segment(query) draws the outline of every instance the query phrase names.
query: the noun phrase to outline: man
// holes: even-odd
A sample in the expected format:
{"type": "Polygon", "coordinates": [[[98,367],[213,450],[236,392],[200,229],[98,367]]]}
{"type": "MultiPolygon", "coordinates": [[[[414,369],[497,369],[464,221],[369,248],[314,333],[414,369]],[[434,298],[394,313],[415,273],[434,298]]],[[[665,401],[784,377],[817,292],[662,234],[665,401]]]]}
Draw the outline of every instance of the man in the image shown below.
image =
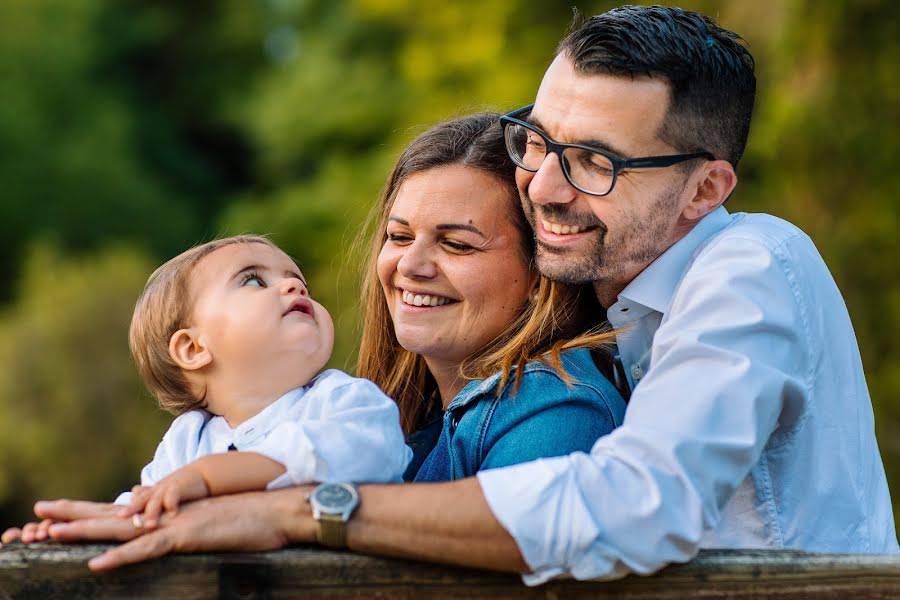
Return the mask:
{"type": "MultiPolygon", "coordinates": [[[[98,571],[171,551],[277,548],[289,542],[319,539],[357,551],[524,572],[532,585],[565,573],[580,578],[614,578],[630,572],[648,573],[672,561],[688,561],[701,547],[780,548],[845,552],[897,552],[897,544],[888,489],[874,436],[872,411],[853,330],[838,289],[808,237],[788,223],[765,215],[729,214],[722,206],[737,183],[735,171],[747,138],[755,90],[752,58],[735,36],[704,16],[674,8],[624,7],[595,17],[569,35],[546,73],[532,108],[514,112],[504,120],[510,153],[520,167],[517,174],[523,207],[536,232],[539,268],[550,277],[569,282],[592,282],[613,326],[620,329],[619,351],[632,395],[623,427],[597,442],[592,451],[485,472],[474,478],[445,484],[361,487],[359,507],[349,519],[333,506],[355,507],[353,492],[325,486],[335,502],[314,495],[311,507],[298,489],[202,501],[185,507],[162,527],[93,560],[90,567],[98,571]]],[[[96,517],[48,528],[56,539],[133,538],[141,524],[108,517],[109,508],[63,501],[37,505],[39,516],[60,519],[96,517]]]]}

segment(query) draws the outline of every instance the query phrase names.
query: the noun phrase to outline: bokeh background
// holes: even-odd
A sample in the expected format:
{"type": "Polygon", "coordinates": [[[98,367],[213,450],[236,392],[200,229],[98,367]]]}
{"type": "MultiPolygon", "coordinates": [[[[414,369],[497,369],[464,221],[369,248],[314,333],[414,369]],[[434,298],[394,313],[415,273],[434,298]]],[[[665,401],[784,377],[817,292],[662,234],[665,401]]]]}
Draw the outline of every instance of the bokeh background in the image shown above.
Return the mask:
{"type": "MultiPolygon", "coordinates": [[[[358,329],[357,260],[350,250],[395,158],[410,139],[436,121],[482,109],[505,111],[530,103],[577,1],[489,0],[0,0],[0,385],[0,527],[22,522],[35,498],[64,496],[108,500],[134,483],[170,420],[142,390],[129,358],[126,335],[133,302],[154,266],[198,241],[240,232],[267,233],[297,258],[316,295],[334,314],[339,337],[331,365],[352,370],[358,329]]],[[[890,0],[814,0],[697,1],[681,5],[710,14],[745,37],[758,63],[759,94],[751,138],[730,210],[771,212],[797,223],[814,238],[844,293],[859,338],[876,415],[880,445],[895,495],[900,494],[900,241],[900,6],[890,0]]],[[[580,10],[593,15],[615,5],[608,2],[580,2],[580,10]]]]}

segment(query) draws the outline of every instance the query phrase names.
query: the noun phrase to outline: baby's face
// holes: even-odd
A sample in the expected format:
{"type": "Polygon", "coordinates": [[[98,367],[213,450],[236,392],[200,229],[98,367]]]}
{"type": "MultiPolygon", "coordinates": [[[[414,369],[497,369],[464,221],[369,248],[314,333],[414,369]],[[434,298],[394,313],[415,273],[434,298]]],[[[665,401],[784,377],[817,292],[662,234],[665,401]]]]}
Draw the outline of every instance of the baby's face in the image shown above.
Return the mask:
{"type": "Polygon", "coordinates": [[[334,339],[333,322],[325,308],[311,299],[304,279],[294,261],[280,250],[261,243],[242,243],[225,246],[204,257],[193,269],[189,284],[189,291],[193,304],[190,327],[199,333],[212,355],[214,373],[243,389],[249,386],[285,388],[281,393],[305,384],[324,367],[331,354],[334,339]]]}

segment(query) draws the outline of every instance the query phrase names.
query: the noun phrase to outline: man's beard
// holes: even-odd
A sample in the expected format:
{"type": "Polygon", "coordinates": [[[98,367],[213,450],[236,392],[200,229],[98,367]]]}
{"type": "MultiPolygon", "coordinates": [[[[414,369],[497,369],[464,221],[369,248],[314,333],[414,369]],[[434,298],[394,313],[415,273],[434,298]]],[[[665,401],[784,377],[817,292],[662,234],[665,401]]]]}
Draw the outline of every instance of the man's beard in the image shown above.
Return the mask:
{"type": "Polygon", "coordinates": [[[668,248],[672,225],[670,218],[672,205],[677,202],[681,189],[668,189],[655,199],[647,218],[643,220],[634,212],[624,214],[622,222],[617,228],[618,232],[611,237],[607,225],[592,213],[585,213],[574,210],[571,204],[545,204],[541,206],[540,216],[554,222],[591,228],[587,234],[593,237],[584,240],[575,248],[554,246],[540,240],[537,231],[539,217],[534,205],[525,191],[522,198],[523,210],[535,233],[537,266],[541,274],[552,280],[571,285],[591,283],[598,284],[622,281],[629,271],[647,266],[668,248]]]}

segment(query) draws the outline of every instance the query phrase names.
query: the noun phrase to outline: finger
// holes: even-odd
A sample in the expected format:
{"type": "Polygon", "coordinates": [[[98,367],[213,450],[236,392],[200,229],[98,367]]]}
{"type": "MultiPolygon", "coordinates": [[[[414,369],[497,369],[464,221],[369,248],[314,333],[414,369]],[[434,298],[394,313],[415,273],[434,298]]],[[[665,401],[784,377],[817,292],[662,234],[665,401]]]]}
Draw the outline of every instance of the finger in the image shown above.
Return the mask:
{"type": "Polygon", "coordinates": [[[132,493],[132,497],[128,506],[119,513],[119,515],[124,517],[139,513],[144,510],[148,500],[152,495],[149,488],[144,488],[132,493]]]}
{"type": "Polygon", "coordinates": [[[84,540],[125,541],[130,540],[140,535],[141,531],[136,529],[131,519],[110,517],[106,518],[84,519],[63,523],[55,523],[50,526],[48,532],[51,538],[58,541],[77,541],[84,540]]]}
{"type": "Polygon", "coordinates": [[[106,571],[117,567],[159,557],[169,552],[173,546],[170,530],[162,529],[139,537],[91,559],[88,563],[90,570],[96,572],[106,571]]]}
{"type": "Polygon", "coordinates": [[[89,519],[115,516],[120,507],[114,504],[68,500],[40,501],[35,504],[34,511],[38,517],[52,519],[58,521],[67,521],[79,519],[89,519]]]}
{"type": "Polygon", "coordinates": [[[35,541],[42,541],[48,538],[48,530],[49,526],[53,524],[53,521],[49,519],[45,519],[38,524],[36,528],[35,535],[35,541]]]}
{"type": "Polygon", "coordinates": [[[156,492],[148,501],[144,509],[144,525],[146,529],[152,529],[157,526],[162,504],[162,492],[156,492]]]}
{"type": "Polygon", "coordinates": [[[180,493],[177,487],[173,487],[164,494],[163,499],[163,506],[166,511],[174,513],[177,512],[181,498],[180,497],[180,493]]]}
{"type": "Polygon", "coordinates": [[[22,533],[22,529],[14,527],[12,528],[8,528],[0,537],[0,543],[4,544],[8,544],[20,539],[22,533]]]}

